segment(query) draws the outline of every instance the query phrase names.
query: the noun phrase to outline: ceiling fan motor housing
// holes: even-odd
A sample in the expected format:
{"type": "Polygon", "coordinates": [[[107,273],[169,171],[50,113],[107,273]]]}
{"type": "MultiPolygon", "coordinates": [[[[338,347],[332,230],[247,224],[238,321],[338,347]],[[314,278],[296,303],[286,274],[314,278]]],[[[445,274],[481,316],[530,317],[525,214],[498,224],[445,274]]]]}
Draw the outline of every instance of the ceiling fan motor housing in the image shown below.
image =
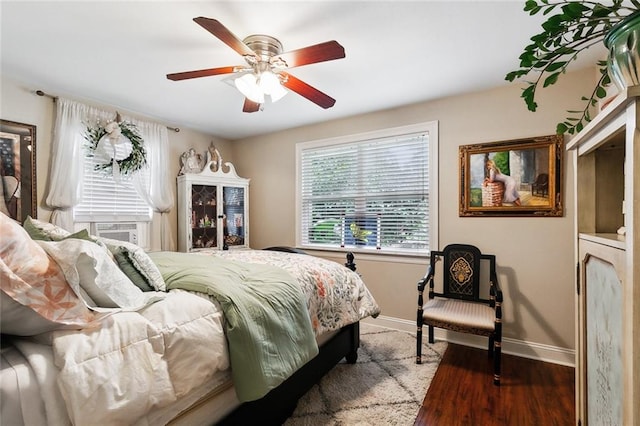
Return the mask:
{"type": "Polygon", "coordinates": [[[282,43],[277,39],[267,35],[255,34],[247,37],[242,41],[263,60],[267,61],[272,57],[281,54],[283,51],[282,43]]]}

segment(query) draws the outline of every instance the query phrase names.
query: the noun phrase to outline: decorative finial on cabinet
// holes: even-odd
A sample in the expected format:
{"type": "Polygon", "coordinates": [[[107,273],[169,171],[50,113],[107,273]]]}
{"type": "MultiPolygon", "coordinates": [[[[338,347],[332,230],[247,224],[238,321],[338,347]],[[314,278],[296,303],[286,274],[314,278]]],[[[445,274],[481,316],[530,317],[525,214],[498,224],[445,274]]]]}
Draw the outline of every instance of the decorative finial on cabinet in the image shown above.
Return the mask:
{"type": "Polygon", "coordinates": [[[206,153],[207,159],[206,163],[210,167],[211,171],[215,172],[222,166],[223,162],[222,156],[212,141],[206,153]]]}

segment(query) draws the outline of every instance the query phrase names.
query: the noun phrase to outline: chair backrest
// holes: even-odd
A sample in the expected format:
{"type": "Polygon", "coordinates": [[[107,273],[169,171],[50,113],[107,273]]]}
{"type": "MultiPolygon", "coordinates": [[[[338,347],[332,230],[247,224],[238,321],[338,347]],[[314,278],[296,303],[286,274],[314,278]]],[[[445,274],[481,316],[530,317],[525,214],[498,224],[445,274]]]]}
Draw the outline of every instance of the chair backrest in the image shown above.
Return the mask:
{"type": "Polygon", "coordinates": [[[441,257],[443,262],[443,291],[442,295],[447,298],[451,298],[474,301],[485,301],[479,297],[480,285],[480,260],[487,257],[482,255],[479,249],[473,245],[459,244],[449,244],[441,252],[432,252],[431,257],[432,269],[435,270],[435,262],[437,257],[441,257]]]}
{"type": "Polygon", "coordinates": [[[544,185],[548,183],[548,178],[549,178],[548,174],[544,173],[542,173],[538,175],[536,179],[535,184],[540,185],[544,185]]]}

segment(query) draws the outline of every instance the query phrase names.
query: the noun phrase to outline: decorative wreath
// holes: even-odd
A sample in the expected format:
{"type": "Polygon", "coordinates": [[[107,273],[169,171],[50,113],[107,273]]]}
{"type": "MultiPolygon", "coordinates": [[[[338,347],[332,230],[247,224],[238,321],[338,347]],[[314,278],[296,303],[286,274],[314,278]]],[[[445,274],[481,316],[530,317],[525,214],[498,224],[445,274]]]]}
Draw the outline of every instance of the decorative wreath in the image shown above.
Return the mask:
{"type": "Polygon", "coordinates": [[[124,121],[120,121],[120,117],[117,113],[115,121],[111,121],[103,125],[99,122],[94,126],[87,125],[84,137],[88,142],[88,147],[90,151],[89,156],[93,157],[100,141],[105,137],[117,140],[121,135],[125,137],[131,142],[132,150],[130,154],[124,159],[118,160],[112,157],[111,162],[95,165],[95,170],[99,171],[101,170],[107,173],[118,173],[114,170],[113,163],[117,163],[119,174],[127,176],[143,168],[147,163],[144,142],[138,131],[137,127],[132,123],[124,121]]]}

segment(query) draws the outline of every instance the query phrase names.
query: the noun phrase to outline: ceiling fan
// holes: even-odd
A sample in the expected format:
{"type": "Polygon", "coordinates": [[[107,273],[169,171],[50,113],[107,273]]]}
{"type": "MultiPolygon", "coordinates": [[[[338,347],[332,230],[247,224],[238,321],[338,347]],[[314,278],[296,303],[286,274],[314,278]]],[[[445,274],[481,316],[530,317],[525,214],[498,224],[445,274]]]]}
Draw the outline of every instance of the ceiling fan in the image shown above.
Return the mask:
{"type": "Polygon", "coordinates": [[[265,35],[251,35],[242,40],[237,37],[217,20],[204,17],[199,17],[192,19],[198,24],[243,56],[247,64],[214,68],[167,74],[167,78],[174,81],[218,75],[236,73],[241,75],[233,80],[237,88],[245,97],[243,112],[257,112],[265,100],[264,95],[269,95],[273,103],[287,93],[283,86],[326,109],[331,107],[337,102],[333,98],[286,72],[287,69],[326,61],[345,58],[344,48],[337,41],[330,41],[282,53],[283,48],[279,39],[265,35]]]}

